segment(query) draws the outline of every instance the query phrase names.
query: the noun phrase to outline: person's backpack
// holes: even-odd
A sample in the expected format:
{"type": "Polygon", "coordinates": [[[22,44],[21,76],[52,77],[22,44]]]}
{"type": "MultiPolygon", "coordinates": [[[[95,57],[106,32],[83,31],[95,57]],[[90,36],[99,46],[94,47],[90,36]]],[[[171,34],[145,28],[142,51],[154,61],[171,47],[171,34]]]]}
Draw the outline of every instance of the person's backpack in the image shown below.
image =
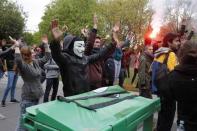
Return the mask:
{"type": "Polygon", "coordinates": [[[169,72],[169,70],[167,66],[167,63],[170,52],[168,52],[167,54],[166,52],[165,58],[163,62],[164,63],[161,63],[157,61],[153,61],[151,68],[152,68],[152,84],[151,91],[156,94],[160,94],[160,92],[164,90],[166,86],[167,75],[169,72]]]}

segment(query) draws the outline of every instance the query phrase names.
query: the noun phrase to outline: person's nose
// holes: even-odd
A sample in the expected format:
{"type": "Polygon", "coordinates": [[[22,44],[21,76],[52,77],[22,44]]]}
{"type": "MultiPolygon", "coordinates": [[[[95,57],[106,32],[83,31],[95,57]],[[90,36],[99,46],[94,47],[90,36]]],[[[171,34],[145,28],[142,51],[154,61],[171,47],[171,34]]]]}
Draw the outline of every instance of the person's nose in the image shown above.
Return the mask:
{"type": "Polygon", "coordinates": [[[84,51],[85,51],[85,47],[82,47],[81,50],[84,51]]]}

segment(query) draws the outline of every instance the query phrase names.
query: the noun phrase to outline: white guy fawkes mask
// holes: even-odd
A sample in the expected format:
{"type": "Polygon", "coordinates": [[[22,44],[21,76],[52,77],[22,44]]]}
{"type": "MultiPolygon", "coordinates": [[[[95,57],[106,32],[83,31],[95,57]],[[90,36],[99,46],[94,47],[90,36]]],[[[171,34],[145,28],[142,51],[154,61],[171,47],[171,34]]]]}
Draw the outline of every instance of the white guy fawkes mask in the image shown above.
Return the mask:
{"type": "Polygon", "coordinates": [[[76,41],[74,42],[73,51],[77,56],[82,57],[84,54],[85,49],[85,45],[84,41],[76,41]]]}

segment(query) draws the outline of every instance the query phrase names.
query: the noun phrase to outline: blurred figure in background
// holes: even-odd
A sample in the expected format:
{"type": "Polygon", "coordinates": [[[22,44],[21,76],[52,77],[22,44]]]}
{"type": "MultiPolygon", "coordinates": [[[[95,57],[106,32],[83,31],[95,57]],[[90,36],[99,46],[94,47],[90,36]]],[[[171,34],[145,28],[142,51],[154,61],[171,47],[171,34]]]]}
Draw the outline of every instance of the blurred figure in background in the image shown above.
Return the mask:
{"type": "Polygon", "coordinates": [[[59,68],[55,62],[51,57],[46,64],[44,66],[45,71],[46,75],[46,87],[44,95],[44,100],[42,101],[47,102],[48,102],[48,100],[51,89],[52,88],[53,90],[51,98],[51,100],[55,100],[56,99],[57,91],[58,93],[59,79],[59,75],[60,73],[59,68]]]}
{"type": "MultiPolygon", "coordinates": [[[[10,90],[10,98],[11,96],[10,101],[13,102],[19,102],[19,101],[15,99],[15,90],[18,78],[18,73],[16,69],[15,62],[14,64],[15,55],[14,57],[15,52],[14,50],[10,50],[7,54],[7,55],[4,56],[4,60],[5,60],[4,62],[6,66],[7,72],[8,77],[7,86],[4,91],[4,93],[1,104],[4,108],[6,105],[6,99],[8,95],[8,94],[10,90]]],[[[10,43],[6,43],[6,41],[4,41],[3,44],[4,46],[2,47],[3,51],[7,50],[9,48],[14,44],[10,43]]]]}
{"type": "Polygon", "coordinates": [[[140,96],[142,96],[148,98],[152,98],[151,89],[151,75],[150,68],[154,57],[153,56],[153,46],[151,45],[146,45],[145,48],[144,52],[142,52],[139,58],[139,62],[138,75],[139,76],[138,83],[140,96]]]}
{"type": "MultiPolygon", "coordinates": [[[[134,71],[132,72],[134,72],[132,78],[131,83],[133,87],[133,85],[135,80],[138,73],[139,62],[140,50],[140,46],[138,45],[134,45],[133,50],[134,48],[134,58],[133,56],[134,60],[133,64],[131,64],[132,67],[134,71]]],[[[138,87],[137,83],[136,86],[137,87],[138,87]]]]}

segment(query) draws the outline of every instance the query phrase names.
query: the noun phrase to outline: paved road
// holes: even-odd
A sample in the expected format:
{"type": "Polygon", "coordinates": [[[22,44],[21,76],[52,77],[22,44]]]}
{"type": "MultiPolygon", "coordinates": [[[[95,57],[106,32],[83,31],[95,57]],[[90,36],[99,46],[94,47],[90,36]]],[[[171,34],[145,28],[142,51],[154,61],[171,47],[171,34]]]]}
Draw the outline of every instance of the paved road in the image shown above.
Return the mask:
{"type": "MultiPolygon", "coordinates": [[[[6,105],[6,107],[1,107],[0,105],[0,131],[15,131],[15,130],[17,123],[20,109],[20,105],[19,103],[15,103],[7,102],[6,105]]],[[[16,92],[16,99],[20,100],[21,87],[23,83],[20,77],[19,78],[17,83],[16,92]]],[[[6,86],[7,79],[6,77],[0,80],[0,99],[2,99],[4,89],[6,86]]],[[[60,82],[58,94],[61,95],[62,95],[62,91],[61,93],[62,87],[62,83],[60,82]]],[[[155,120],[156,122],[157,114],[155,114],[154,118],[154,122],[155,120]]],[[[176,131],[175,129],[175,125],[174,123],[173,130],[171,131],[176,131]]],[[[8,96],[7,101],[9,101],[10,100],[10,96],[8,96]]],[[[42,86],[45,86],[45,82],[44,85],[42,86]]],[[[141,128],[140,131],[142,130],[141,128]]]]}
{"type": "MultiPolygon", "coordinates": [[[[1,107],[0,105],[0,131],[15,131],[15,128],[17,124],[18,118],[19,120],[20,104],[18,103],[13,103],[9,102],[10,100],[10,96],[7,97],[6,107],[1,107]]],[[[20,100],[21,89],[23,82],[20,77],[19,77],[16,88],[16,93],[15,93],[17,101],[18,100],[20,100]]],[[[0,99],[2,99],[4,89],[6,86],[7,79],[5,76],[4,78],[0,80],[0,99]]],[[[62,96],[61,90],[62,84],[61,81],[59,87],[61,88],[59,89],[58,94],[61,94],[62,96]]],[[[44,85],[42,86],[45,86],[45,82],[44,85]]]]}

